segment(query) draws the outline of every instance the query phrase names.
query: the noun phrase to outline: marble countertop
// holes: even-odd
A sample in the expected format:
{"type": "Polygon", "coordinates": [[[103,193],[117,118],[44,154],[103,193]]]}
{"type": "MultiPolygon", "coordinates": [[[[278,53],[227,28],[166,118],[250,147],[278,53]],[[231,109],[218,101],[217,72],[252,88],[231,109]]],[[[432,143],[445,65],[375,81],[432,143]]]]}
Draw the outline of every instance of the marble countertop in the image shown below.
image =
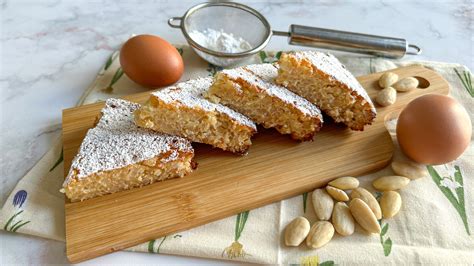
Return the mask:
{"type": "MultiPolygon", "coordinates": [[[[52,141],[60,135],[61,110],[75,105],[84,90],[92,81],[110,53],[132,34],[149,33],[159,35],[173,43],[185,43],[179,30],[170,29],[166,22],[169,17],[181,15],[191,6],[202,1],[140,1],[140,5],[133,1],[94,0],[78,1],[50,0],[35,1],[30,0],[1,0],[0,84],[1,118],[0,167],[1,171],[0,204],[4,203],[8,195],[18,181],[48,149],[52,141]]],[[[403,60],[429,60],[461,63],[473,69],[474,7],[472,0],[426,0],[410,1],[406,0],[362,1],[323,0],[313,1],[268,1],[243,1],[263,13],[275,30],[286,30],[290,23],[405,38],[410,42],[421,46],[424,51],[422,56],[408,56],[403,60]]],[[[1,251],[2,264],[17,263],[67,263],[64,243],[32,237],[15,235],[1,231],[1,251]]],[[[191,258],[123,252],[119,252],[87,262],[105,264],[154,263],[187,263],[214,264],[223,262],[191,258]]],[[[269,44],[268,49],[296,49],[286,43],[286,38],[274,37],[269,44]]]]}

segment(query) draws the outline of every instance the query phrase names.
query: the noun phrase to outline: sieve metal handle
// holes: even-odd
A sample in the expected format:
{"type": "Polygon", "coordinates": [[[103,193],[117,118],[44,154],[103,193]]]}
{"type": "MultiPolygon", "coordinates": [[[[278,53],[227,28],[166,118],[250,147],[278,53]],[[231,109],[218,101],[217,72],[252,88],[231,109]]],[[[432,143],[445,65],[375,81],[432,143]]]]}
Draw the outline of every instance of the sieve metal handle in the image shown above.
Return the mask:
{"type": "Polygon", "coordinates": [[[372,35],[320,28],[297,25],[290,25],[290,32],[273,31],[273,35],[288,36],[288,40],[289,44],[314,47],[360,53],[368,54],[393,58],[400,58],[407,54],[412,54],[416,55],[421,54],[422,51],[420,47],[412,44],[408,44],[405,39],[372,35]],[[414,51],[408,51],[411,47],[414,51]]]}
{"type": "Polygon", "coordinates": [[[181,28],[181,23],[183,18],[181,17],[173,17],[169,19],[168,20],[168,24],[170,27],[177,28],[181,28]],[[176,21],[179,21],[179,25],[175,24],[172,23],[176,21]]]}

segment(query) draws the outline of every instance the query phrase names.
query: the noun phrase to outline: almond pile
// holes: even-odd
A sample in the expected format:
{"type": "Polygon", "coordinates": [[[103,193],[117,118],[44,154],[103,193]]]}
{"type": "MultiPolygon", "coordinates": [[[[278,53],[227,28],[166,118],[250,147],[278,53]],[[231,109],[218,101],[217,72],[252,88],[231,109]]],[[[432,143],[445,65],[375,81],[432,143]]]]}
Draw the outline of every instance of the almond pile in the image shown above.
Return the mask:
{"type": "Polygon", "coordinates": [[[312,249],[317,249],[327,244],[332,238],[335,232],[342,236],[348,236],[354,233],[356,224],[369,233],[380,234],[381,230],[379,220],[383,218],[388,219],[394,217],[401,210],[402,200],[400,195],[397,191],[407,186],[411,180],[425,176],[428,174],[426,169],[423,165],[408,161],[393,161],[391,166],[396,175],[392,176],[383,176],[373,181],[372,186],[378,191],[382,192],[382,196],[377,200],[373,194],[366,189],[359,186],[359,180],[353,177],[341,177],[329,182],[325,188],[319,188],[313,191],[311,198],[316,216],[318,220],[311,226],[309,221],[304,217],[297,217],[285,227],[285,244],[288,246],[299,246],[306,238],[306,246],[312,249]]]}
{"type": "Polygon", "coordinates": [[[410,91],[417,88],[420,82],[415,78],[411,77],[404,78],[399,80],[399,76],[397,74],[390,72],[386,72],[380,77],[379,81],[379,85],[382,89],[378,94],[375,100],[379,105],[384,106],[388,106],[395,103],[397,96],[397,92],[405,92],[410,91]]]}

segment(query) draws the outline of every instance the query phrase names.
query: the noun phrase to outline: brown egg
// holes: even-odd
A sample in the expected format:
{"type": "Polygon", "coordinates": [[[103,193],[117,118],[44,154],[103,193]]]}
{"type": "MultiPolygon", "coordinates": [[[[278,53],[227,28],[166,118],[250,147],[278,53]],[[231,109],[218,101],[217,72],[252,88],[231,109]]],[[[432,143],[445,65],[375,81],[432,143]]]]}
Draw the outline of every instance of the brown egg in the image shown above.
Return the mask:
{"type": "Polygon", "coordinates": [[[399,117],[397,127],[397,138],[403,152],[412,159],[420,163],[429,164],[443,164],[454,160],[460,156],[468,146],[470,142],[472,131],[472,125],[468,114],[465,108],[455,100],[447,96],[432,94],[419,97],[412,101],[404,108],[399,117]]]}
{"type": "Polygon", "coordinates": [[[129,39],[122,47],[120,53],[120,63],[124,72],[129,78],[137,83],[146,87],[157,87],[166,86],[175,83],[182,76],[184,68],[182,58],[176,48],[162,38],[151,35],[139,35],[129,39]]]}

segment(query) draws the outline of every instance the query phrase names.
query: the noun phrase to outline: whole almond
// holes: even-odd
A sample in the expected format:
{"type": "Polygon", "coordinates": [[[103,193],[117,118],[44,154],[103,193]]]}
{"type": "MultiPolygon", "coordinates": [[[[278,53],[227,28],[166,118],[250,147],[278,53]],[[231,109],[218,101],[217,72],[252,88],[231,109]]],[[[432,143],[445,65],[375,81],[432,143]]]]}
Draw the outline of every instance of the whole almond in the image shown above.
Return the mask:
{"type": "Polygon", "coordinates": [[[404,188],[410,181],[411,180],[403,176],[383,176],[385,177],[376,178],[378,179],[374,180],[372,184],[374,188],[380,191],[385,191],[398,190],[404,188]]]}
{"type": "Polygon", "coordinates": [[[351,200],[349,207],[352,215],[359,225],[369,233],[380,233],[381,229],[376,217],[372,211],[369,207],[364,201],[359,198],[356,198],[351,200]]]}
{"type": "Polygon", "coordinates": [[[318,219],[322,221],[323,220],[328,221],[330,218],[333,210],[334,202],[330,195],[323,189],[316,189],[312,194],[312,201],[314,210],[318,219]]]}
{"type": "Polygon", "coordinates": [[[348,201],[349,199],[348,195],[342,190],[331,186],[327,186],[326,189],[327,193],[334,199],[337,201],[348,201]]]}
{"type": "Polygon", "coordinates": [[[345,203],[341,202],[337,202],[334,207],[334,210],[332,216],[332,222],[335,229],[339,234],[343,236],[347,236],[353,234],[355,226],[355,223],[349,208],[345,203]]]}
{"type": "Polygon", "coordinates": [[[359,185],[359,181],[357,178],[348,176],[346,177],[340,177],[328,183],[328,185],[329,185],[342,190],[350,190],[358,187],[359,185]]]}
{"type": "Polygon", "coordinates": [[[308,220],[304,217],[297,217],[291,222],[286,226],[285,233],[285,245],[288,246],[298,246],[304,241],[308,234],[310,230],[310,224],[308,220]]]}
{"type": "Polygon", "coordinates": [[[351,194],[351,199],[359,198],[367,204],[370,208],[374,214],[377,219],[381,219],[382,218],[382,214],[379,203],[373,195],[373,194],[366,190],[366,189],[362,188],[358,188],[354,189],[351,194]]]}
{"type": "Polygon", "coordinates": [[[387,87],[379,91],[375,100],[379,105],[384,106],[388,106],[394,104],[396,101],[397,95],[397,91],[393,88],[391,87],[387,87]]]}
{"type": "Polygon", "coordinates": [[[412,90],[417,88],[419,84],[419,82],[416,78],[412,77],[408,77],[400,80],[393,84],[393,88],[400,92],[404,92],[412,90]]]}
{"type": "Polygon", "coordinates": [[[401,207],[402,202],[400,194],[394,191],[385,191],[380,199],[380,204],[382,211],[383,217],[386,218],[390,218],[396,215],[399,211],[401,207]]]}
{"type": "Polygon", "coordinates": [[[333,225],[329,222],[325,221],[319,221],[315,223],[314,223],[310,230],[310,231],[307,238],[306,239],[306,243],[309,248],[316,249],[321,247],[327,244],[332,238],[334,234],[334,229],[333,225]]]}
{"type": "Polygon", "coordinates": [[[412,180],[427,176],[429,174],[425,165],[410,161],[392,161],[391,165],[392,169],[397,175],[404,176],[412,180]]]}
{"type": "Polygon", "coordinates": [[[385,72],[380,78],[378,82],[380,87],[383,88],[389,87],[391,86],[398,81],[398,75],[392,72],[385,72]]]}

